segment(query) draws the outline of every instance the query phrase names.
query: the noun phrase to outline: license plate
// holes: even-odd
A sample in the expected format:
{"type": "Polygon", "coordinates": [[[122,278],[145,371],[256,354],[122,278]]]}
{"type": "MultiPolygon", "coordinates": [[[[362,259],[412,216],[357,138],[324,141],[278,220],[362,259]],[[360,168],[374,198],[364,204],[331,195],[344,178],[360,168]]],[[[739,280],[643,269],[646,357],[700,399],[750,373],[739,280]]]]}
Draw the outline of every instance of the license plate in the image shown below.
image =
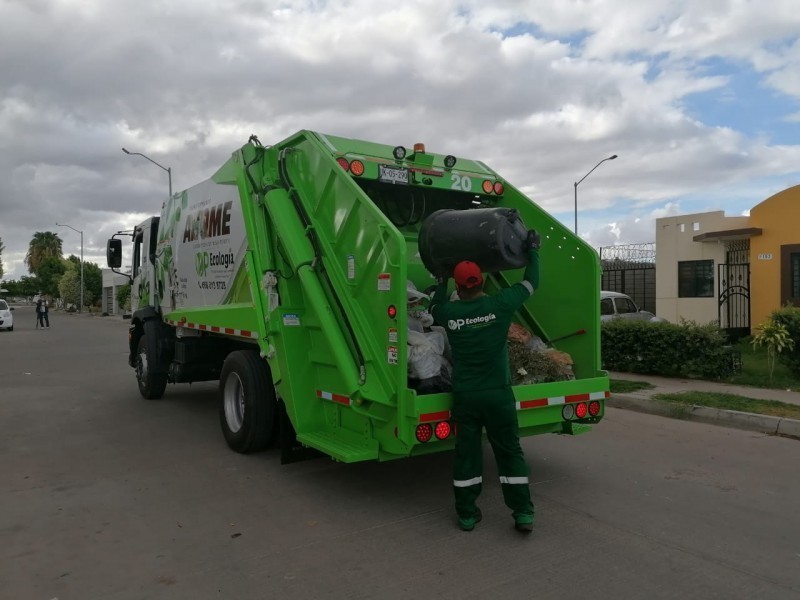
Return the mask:
{"type": "Polygon", "coordinates": [[[396,184],[409,184],[409,171],[404,168],[385,165],[380,164],[379,167],[379,181],[396,184]]]}

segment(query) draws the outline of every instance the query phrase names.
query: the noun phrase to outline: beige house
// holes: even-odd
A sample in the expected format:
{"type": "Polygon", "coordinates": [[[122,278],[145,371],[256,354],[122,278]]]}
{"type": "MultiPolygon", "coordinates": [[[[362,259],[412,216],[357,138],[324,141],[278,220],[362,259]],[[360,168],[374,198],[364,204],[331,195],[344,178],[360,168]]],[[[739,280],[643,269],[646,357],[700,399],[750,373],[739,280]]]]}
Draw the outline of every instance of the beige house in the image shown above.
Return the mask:
{"type": "Polygon", "coordinates": [[[721,327],[747,333],[767,318],[772,311],[787,303],[800,304],[800,186],[794,186],[767,199],[752,208],[749,216],[726,216],[723,210],[656,219],[656,314],[677,323],[681,318],[701,323],[718,322],[721,327]]]}
{"type": "Polygon", "coordinates": [[[102,311],[110,315],[120,315],[124,312],[122,307],[120,307],[116,297],[118,288],[129,283],[128,277],[121,274],[115,273],[110,269],[102,269],[102,295],[101,299],[102,311]]]}

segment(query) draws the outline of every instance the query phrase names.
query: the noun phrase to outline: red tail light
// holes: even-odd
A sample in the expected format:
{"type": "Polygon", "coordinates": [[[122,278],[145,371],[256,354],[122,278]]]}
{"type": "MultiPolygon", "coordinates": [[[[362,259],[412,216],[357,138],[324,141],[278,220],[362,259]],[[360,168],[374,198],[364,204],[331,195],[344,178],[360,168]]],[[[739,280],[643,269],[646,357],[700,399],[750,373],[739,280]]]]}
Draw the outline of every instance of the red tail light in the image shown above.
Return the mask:
{"type": "Polygon", "coordinates": [[[493,190],[494,188],[494,193],[498,195],[502,195],[504,191],[504,185],[500,182],[499,181],[494,183],[493,190]]]}
{"type": "Polygon", "coordinates": [[[482,188],[484,192],[484,193],[488,194],[492,193],[493,189],[493,183],[489,180],[484,180],[482,184],[482,188]]]}
{"type": "Polygon", "coordinates": [[[416,429],[416,437],[419,442],[423,443],[428,442],[431,438],[433,434],[433,427],[429,424],[419,424],[416,429]]]}
{"type": "Polygon", "coordinates": [[[350,164],[350,172],[356,176],[360,176],[364,174],[365,168],[363,162],[357,160],[353,160],[350,164]]]}
{"type": "Polygon", "coordinates": [[[591,401],[589,404],[588,411],[591,416],[595,417],[599,415],[601,408],[600,401],[591,401]]]}
{"type": "Polygon", "coordinates": [[[338,164],[346,171],[349,169],[350,165],[347,159],[343,157],[338,157],[337,160],[338,164]]]}
{"type": "Polygon", "coordinates": [[[588,408],[586,403],[580,402],[575,407],[575,414],[578,419],[582,419],[586,417],[588,412],[588,408]]]}
{"type": "Polygon", "coordinates": [[[442,421],[437,424],[434,432],[437,439],[442,440],[446,439],[451,434],[451,428],[450,423],[446,421],[442,421]]]}

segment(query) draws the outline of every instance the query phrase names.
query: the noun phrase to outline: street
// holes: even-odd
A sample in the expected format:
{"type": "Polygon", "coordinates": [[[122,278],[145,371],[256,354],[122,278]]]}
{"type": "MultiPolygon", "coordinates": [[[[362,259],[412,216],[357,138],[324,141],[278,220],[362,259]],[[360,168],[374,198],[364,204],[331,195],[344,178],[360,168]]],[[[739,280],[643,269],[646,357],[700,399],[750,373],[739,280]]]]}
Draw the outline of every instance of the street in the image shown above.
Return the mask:
{"type": "Polygon", "coordinates": [[[169,386],[163,400],[149,402],[139,396],[133,371],[127,364],[127,323],[120,318],[50,313],[51,329],[35,330],[32,308],[17,308],[14,332],[0,332],[0,533],[0,598],[12,600],[93,599],[449,598],[778,599],[800,598],[800,441],[613,409],[592,432],[578,437],[540,436],[522,440],[531,468],[537,518],[532,536],[518,535],[503,503],[490,449],[486,445],[482,521],[470,534],[457,530],[453,510],[449,453],[386,463],[341,464],[322,458],[281,466],[277,449],[245,457],[227,449],[218,422],[215,384],[169,386]]]}

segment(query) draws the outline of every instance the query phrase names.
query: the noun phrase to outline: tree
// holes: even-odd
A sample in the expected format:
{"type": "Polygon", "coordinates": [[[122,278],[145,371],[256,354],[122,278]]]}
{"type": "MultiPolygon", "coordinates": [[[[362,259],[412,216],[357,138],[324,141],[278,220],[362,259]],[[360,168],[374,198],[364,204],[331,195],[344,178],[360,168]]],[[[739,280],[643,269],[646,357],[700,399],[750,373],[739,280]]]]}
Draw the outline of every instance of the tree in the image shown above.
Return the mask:
{"type": "Polygon", "coordinates": [[[4,270],[2,257],[2,253],[4,249],[4,245],[2,241],[2,238],[0,238],[0,278],[1,280],[4,275],[4,270]]]}
{"type": "Polygon", "coordinates": [[[29,245],[29,249],[25,258],[25,262],[30,272],[35,275],[39,275],[39,270],[45,259],[50,258],[63,259],[62,245],[62,241],[56,233],[50,232],[36,232],[33,237],[29,245]]]}
{"type": "Polygon", "coordinates": [[[123,312],[130,311],[130,304],[131,288],[130,283],[119,286],[117,289],[116,296],[118,305],[123,312]]]}
{"type": "Polygon", "coordinates": [[[27,297],[32,297],[39,293],[40,287],[40,283],[38,278],[27,276],[22,276],[19,281],[13,280],[3,281],[0,286],[8,290],[8,296],[27,297]]]}
{"type": "MultiPolygon", "coordinates": [[[[99,300],[102,296],[102,270],[97,264],[84,261],[83,269],[84,283],[84,305],[91,305],[99,300]]],[[[80,278],[80,259],[74,255],[71,255],[65,260],[69,263],[67,268],[75,268],[80,278]]]]}
{"type": "Polygon", "coordinates": [[[41,263],[38,268],[38,279],[40,286],[40,291],[45,294],[51,296],[59,296],[59,283],[61,278],[68,268],[68,263],[64,259],[52,257],[47,257],[41,263]]]}
{"type": "Polygon", "coordinates": [[[758,333],[753,336],[752,343],[753,347],[764,346],[767,348],[767,359],[769,370],[770,383],[772,380],[773,374],[777,357],[783,350],[792,350],[794,346],[794,342],[785,326],[781,323],[777,322],[772,318],[768,318],[767,320],[758,326],[758,333]]]}
{"type": "Polygon", "coordinates": [[[84,262],[84,300],[86,305],[95,304],[102,296],[102,270],[96,263],[84,262]]]}
{"type": "Polygon", "coordinates": [[[80,304],[80,273],[71,266],[69,267],[60,279],[58,286],[61,298],[63,299],[65,306],[72,304],[76,306],[80,304]]]}

